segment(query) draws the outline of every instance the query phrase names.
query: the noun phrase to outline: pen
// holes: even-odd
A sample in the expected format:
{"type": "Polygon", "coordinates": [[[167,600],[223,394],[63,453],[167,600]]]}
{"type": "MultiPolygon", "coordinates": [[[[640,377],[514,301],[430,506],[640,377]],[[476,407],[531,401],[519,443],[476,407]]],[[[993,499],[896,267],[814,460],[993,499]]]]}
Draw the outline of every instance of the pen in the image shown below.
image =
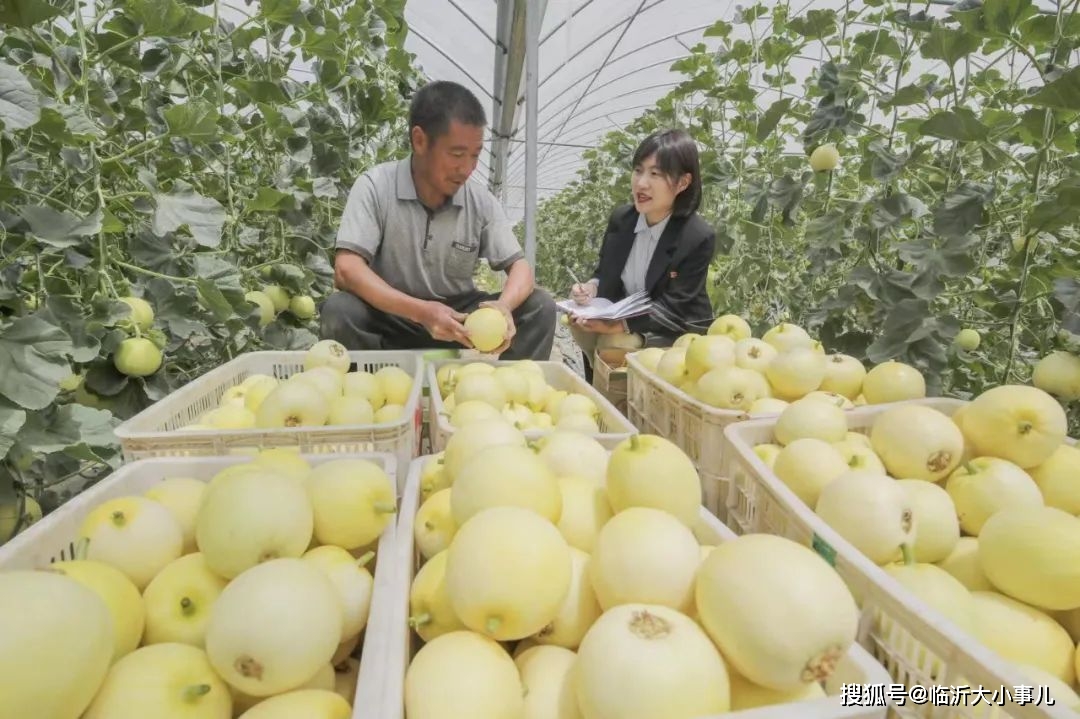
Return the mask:
{"type": "Polygon", "coordinates": [[[582,284],[580,280],[569,266],[563,266],[566,270],[575,284],[582,284]]]}

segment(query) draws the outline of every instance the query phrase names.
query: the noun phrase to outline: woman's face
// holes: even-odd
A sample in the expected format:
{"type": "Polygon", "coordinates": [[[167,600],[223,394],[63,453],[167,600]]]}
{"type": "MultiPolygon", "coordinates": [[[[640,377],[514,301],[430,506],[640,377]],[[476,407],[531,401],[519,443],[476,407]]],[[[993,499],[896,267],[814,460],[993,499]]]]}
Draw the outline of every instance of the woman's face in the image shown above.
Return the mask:
{"type": "Polygon", "coordinates": [[[632,189],[634,205],[639,214],[643,214],[650,218],[661,219],[671,212],[676,196],[689,185],[689,172],[680,178],[676,185],[657,165],[655,155],[647,157],[640,165],[635,166],[632,176],[632,189]]]}

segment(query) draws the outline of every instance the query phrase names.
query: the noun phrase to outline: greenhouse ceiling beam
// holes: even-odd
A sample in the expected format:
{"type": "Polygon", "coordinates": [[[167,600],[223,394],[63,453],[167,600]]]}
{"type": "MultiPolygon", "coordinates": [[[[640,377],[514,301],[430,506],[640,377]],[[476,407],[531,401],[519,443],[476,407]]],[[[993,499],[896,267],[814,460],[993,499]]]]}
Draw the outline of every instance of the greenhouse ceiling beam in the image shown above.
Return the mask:
{"type": "Polygon", "coordinates": [[[509,152],[508,142],[516,122],[525,55],[525,0],[497,0],[496,37],[494,48],[494,84],[492,138],[490,153],[491,172],[489,176],[489,188],[496,196],[500,196],[505,178],[507,157],[509,152]]]}
{"type": "Polygon", "coordinates": [[[543,20],[547,4],[546,0],[534,0],[527,4],[526,21],[526,120],[525,217],[525,253],[529,264],[535,267],[536,255],[536,218],[538,202],[538,162],[539,148],[538,144],[539,80],[539,43],[543,20]]]}

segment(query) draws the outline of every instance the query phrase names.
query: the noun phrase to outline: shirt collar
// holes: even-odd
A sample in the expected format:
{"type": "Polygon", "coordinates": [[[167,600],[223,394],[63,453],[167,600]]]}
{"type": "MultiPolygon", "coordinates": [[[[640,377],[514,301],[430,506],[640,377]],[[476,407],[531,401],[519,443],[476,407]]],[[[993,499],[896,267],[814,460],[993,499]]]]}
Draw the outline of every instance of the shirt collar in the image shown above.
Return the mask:
{"type": "Polygon", "coordinates": [[[647,222],[646,218],[644,214],[639,214],[635,230],[635,234],[645,231],[650,231],[654,239],[658,239],[664,231],[671,217],[670,214],[654,226],[650,227],[647,222]]]}
{"type": "MultiPolygon", "coordinates": [[[[411,155],[399,161],[396,174],[397,198],[401,200],[419,201],[411,170],[411,155]]],[[[450,204],[459,207],[465,207],[465,185],[462,185],[451,198],[450,204]]]]}

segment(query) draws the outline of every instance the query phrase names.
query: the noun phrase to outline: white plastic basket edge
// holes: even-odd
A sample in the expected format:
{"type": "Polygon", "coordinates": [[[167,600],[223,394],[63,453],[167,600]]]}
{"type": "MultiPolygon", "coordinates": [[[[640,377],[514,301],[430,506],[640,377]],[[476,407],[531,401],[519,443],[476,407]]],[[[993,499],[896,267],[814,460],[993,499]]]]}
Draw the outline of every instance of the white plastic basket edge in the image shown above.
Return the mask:
{"type": "MultiPolygon", "coordinates": [[[[183,476],[207,481],[224,468],[250,461],[250,457],[187,457],[181,458],[149,458],[128,463],[52,512],[0,547],[0,577],[7,571],[45,568],[52,560],[70,560],[74,549],[72,541],[52,536],[60,533],[72,538],[83,518],[102,502],[115,497],[144,493],[153,483],[147,476],[160,480],[172,476],[183,476]]],[[[382,661],[387,652],[382,643],[386,633],[379,629],[390,625],[395,606],[393,593],[398,565],[396,561],[397,521],[390,521],[377,543],[373,590],[367,626],[362,637],[360,665],[356,691],[353,697],[353,719],[361,718],[363,708],[383,704],[382,661]]],[[[389,453],[357,453],[353,454],[299,455],[313,466],[340,459],[365,459],[379,464],[396,486],[399,464],[396,457],[389,453]]]]}
{"type": "MultiPolygon", "coordinates": [[[[1009,688],[1031,682],[1017,672],[1011,663],[982,646],[862,554],[829,526],[817,518],[753,451],[754,442],[747,439],[767,430],[770,437],[778,418],[766,416],[731,425],[724,431],[731,452],[725,453],[728,462],[738,461],[752,469],[756,479],[789,513],[805,532],[831,549],[837,558],[852,569],[844,578],[857,594],[866,597],[868,589],[877,601],[883,596],[888,606],[879,610],[901,614],[901,620],[893,619],[910,633],[920,635],[917,639],[949,666],[947,675],[940,678],[945,685],[961,683],[958,674],[971,675],[973,666],[986,682],[983,686],[1009,688]]],[[[849,424],[872,417],[900,404],[917,404],[947,411],[968,403],[964,400],[936,397],[911,400],[885,405],[871,405],[849,410],[849,424]]],[[[1078,719],[1080,714],[1059,705],[1044,707],[1009,705],[1010,714],[998,713],[994,719],[1078,719]]],[[[859,641],[866,643],[871,630],[872,612],[864,609],[859,641]]],[[[739,488],[733,478],[730,488],[728,507],[730,517],[739,488]]],[[[727,475],[733,476],[728,466],[727,475]]]]}
{"type": "MultiPolygon", "coordinates": [[[[413,520],[419,507],[419,480],[424,465],[431,455],[417,458],[410,466],[406,481],[406,490],[401,503],[396,546],[396,613],[393,624],[387,628],[386,646],[392,647],[394,652],[387,663],[384,702],[376,714],[360,715],[355,719],[404,719],[404,680],[410,659],[411,630],[408,626],[409,596],[414,569],[415,553],[413,520]]],[[[862,684],[888,684],[888,673],[866,650],[856,644],[851,647],[845,658],[827,684],[828,698],[704,717],[698,719],[788,719],[797,711],[800,719],[885,719],[887,707],[841,706],[840,686],[846,678],[862,684]]],[[[694,530],[700,541],[707,543],[734,539],[736,535],[703,507],[700,513],[700,523],[694,530]]]]}
{"type": "MultiPolygon", "coordinates": [[[[114,431],[122,445],[132,441],[147,442],[159,439],[166,441],[176,438],[176,429],[161,429],[180,408],[188,406],[206,392],[205,386],[218,386],[230,381],[231,386],[239,383],[241,373],[250,373],[248,365],[268,363],[302,364],[305,351],[259,351],[242,354],[187,383],[120,424],[114,431]]],[[[416,363],[411,372],[412,384],[403,415],[399,420],[375,424],[287,428],[257,428],[230,430],[184,430],[184,436],[196,439],[215,437],[227,437],[229,444],[238,445],[255,442],[264,437],[308,436],[317,443],[321,435],[335,435],[351,432],[367,432],[413,430],[425,384],[425,360],[422,352],[402,351],[349,351],[350,360],[360,366],[371,363],[400,366],[407,356],[407,363],[416,363]]]]}

